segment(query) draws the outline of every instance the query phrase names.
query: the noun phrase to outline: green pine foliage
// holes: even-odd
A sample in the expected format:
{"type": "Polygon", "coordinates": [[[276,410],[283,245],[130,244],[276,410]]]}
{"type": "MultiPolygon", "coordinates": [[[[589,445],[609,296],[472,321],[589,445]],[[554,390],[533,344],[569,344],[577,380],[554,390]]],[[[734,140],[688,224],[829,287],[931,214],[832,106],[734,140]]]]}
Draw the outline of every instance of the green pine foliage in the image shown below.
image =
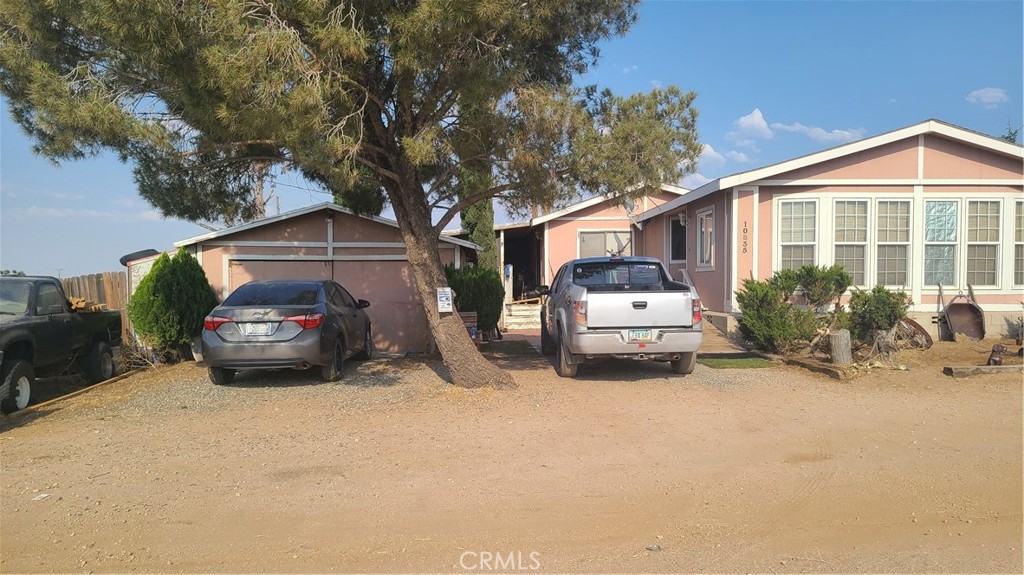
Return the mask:
{"type": "Polygon", "coordinates": [[[476,311],[478,328],[485,331],[494,329],[497,325],[504,299],[504,288],[498,270],[479,267],[468,267],[458,268],[448,265],[445,269],[445,273],[449,286],[453,288],[455,309],[465,312],[476,311]]]}
{"type": "Polygon", "coordinates": [[[143,278],[128,304],[128,314],[136,331],[144,342],[160,351],[182,351],[188,347],[193,337],[199,334],[205,317],[217,304],[217,300],[199,263],[182,248],[171,258],[165,253],[157,259],[149,273],[143,278]]]}
{"type": "Polygon", "coordinates": [[[494,212],[492,199],[488,198],[467,208],[462,212],[462,227],[469,232],[468,240],[484,248],[477,254],[477,266],[486,269],[498,270],[498,260],[496,250],[496,241],[494,233],[494,212]]]}
{"type": "Polygon", "coordinates": [[[850,299],[851,331],[856,338],[862,341],[871,341],[873,330],[889,330],[898,322],[906,317],[908,308],[912,302],[910,296],[904,292],[890,290],[879,284],[869,291],[855,290],[850,299]]]}
{"type": "Polygon", "coordinates": [[[836,302],[846,291],[852,283],[852,276],[839,264],[826,267],[819,267],[812,265],[804,265],[796,271],[796,280],[806,298],[808,306],[812,309],[822,308],[836,302]]]}

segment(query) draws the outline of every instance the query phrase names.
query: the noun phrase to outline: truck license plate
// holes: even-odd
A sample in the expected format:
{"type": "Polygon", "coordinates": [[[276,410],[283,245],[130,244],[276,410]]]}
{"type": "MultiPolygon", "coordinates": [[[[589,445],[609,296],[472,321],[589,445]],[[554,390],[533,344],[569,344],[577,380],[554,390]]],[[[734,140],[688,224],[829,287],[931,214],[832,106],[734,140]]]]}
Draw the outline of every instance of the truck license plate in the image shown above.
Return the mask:
{"type": "Polygon", "coordinates": [[[629,341],[651,341],[652,337],[652,333],[650,329],[642,329],[638,330],[628,330],[628,337],[629,341]]]}
{"type": "Polygon", "coordinates": [[[244,323],[245,334],[252,336],[260,336],[269,335],[271,332],[271,323],[262,322],[260,323],[244,323]]]}

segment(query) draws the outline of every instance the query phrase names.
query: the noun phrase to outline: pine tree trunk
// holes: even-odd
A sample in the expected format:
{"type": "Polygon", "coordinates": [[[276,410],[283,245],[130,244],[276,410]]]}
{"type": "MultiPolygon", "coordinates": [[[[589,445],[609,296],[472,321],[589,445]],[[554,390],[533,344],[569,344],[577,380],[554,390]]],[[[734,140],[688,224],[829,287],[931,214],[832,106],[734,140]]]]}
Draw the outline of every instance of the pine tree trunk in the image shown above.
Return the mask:
{"type": "Polygon", "coordinates": [[[400,187],[389,187],[389,195],[406,245],[408,261],[412,270],[416,289],[423,303],[429,327],[452,381],[456,385],[469,388],[489,386],[497,388],[515,387],[510,375],[485,359],[474,345],[457,313],[439,313],[437,305],[436,288],[448,286],[438,251],[439,238],[433,231],[429,209],[423,200],[424,193],[417,182],[407,182],[400,187]]]}

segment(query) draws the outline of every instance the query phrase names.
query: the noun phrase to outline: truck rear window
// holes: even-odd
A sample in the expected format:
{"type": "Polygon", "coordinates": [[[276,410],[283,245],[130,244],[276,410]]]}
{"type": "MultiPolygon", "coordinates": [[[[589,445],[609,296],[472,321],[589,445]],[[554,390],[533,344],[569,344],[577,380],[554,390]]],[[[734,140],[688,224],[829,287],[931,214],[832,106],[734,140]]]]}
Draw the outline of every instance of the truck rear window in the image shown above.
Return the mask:
{"type": "Polygon", "coordinates": [[[317,303],[320,285],[306,282],[275,282],[273,283],[254,283],[246,284],[238,288],[224,301],[223,306],[264,306],[287,305],[313,305],[317,303]]]}
{"type": "Polygon", "coordinates": [[[573,272],[573,282],[578,285],[586,287],[592,291],[651,291],[663,289],[663,284],[668,279],[663,277],[661,268],[657,264],[643,263],[590,263],[575,265],[573,272]]]}

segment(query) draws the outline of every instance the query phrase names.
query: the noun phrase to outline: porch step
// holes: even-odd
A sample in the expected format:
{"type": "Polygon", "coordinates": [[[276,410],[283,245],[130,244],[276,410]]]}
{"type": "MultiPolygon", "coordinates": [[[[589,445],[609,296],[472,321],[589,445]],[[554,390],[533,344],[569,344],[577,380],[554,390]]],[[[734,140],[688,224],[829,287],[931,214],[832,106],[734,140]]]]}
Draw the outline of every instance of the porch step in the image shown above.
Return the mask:
{"type": "Polygon", "coordinates": [[[505,321],[505,329],[512,330],[527,330],[540,328],[540,313],[542,306],[539,304],[506,304],[505,321]]]}

